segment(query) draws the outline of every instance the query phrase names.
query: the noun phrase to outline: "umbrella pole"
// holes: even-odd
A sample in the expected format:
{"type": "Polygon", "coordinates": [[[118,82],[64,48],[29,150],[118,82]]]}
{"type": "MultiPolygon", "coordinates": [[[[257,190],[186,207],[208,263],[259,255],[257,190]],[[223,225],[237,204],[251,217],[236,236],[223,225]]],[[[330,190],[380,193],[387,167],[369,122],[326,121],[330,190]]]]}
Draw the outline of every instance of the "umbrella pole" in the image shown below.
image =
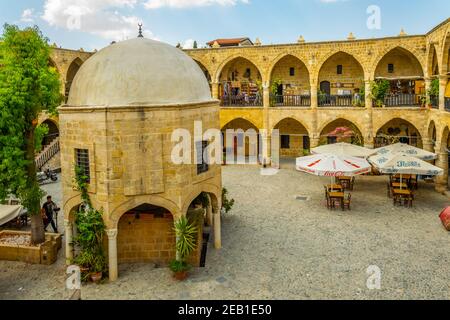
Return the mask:
{"type": "Polygon", "coordinates": [[[402,190],[402,174],[400,174],[400,190],[402,190]]]}

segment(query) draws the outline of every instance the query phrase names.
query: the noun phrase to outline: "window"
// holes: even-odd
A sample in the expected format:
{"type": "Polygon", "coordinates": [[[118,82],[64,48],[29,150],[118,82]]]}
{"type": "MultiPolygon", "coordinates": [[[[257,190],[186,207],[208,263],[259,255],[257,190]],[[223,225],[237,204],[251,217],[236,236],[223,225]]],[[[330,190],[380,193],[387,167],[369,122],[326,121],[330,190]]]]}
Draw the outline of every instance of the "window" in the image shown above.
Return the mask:
{"type": "Polygon", "coordinates": [[[293,67],[291,67],[289,72],[290,74],[290,76],[295,76],[295,68],[293,67]]]}
{"type": "Polygon", "coordinates": [[[209,169],[209,159],[206,158],[206,154],[204,158],[205,150],[207,149],[208,145],[208,141],[198,141],[200,142],[196,142],[197,146],[197,175],[199,175],[208,171],[209,169]]]}
{"type": "Polygon", "coordinates": [[[342,65],[338,65],[337,68],[337,73],[338,75],[342,75],[343,73],[343,66],[342,65]]]}
{"type": "Polygon", "coordinates": [[[394,65],[395,64],[388,64],[388,73],[394,73],[395,68],[394,65]]]}
{"type": "Polygon", "coordinates": [[[251,78],[251,69],[249,68],[247,68],[244,76],[246,78],[251,78]]]}
{"type": "Polygon", "coordinates": [[[288,135],[281,135],[281,148],[284,149],[289,149],[290,147],[290,136],[288,135]]]}
{"type": "Polygon", "coordinates": [[[90,183],[90,170],[89,151],[86,149],[75,149],[75,155],[76,157],[75,162],[77,167],[81,169],[83,174],[87,177],[87,182],[90,183]]]}

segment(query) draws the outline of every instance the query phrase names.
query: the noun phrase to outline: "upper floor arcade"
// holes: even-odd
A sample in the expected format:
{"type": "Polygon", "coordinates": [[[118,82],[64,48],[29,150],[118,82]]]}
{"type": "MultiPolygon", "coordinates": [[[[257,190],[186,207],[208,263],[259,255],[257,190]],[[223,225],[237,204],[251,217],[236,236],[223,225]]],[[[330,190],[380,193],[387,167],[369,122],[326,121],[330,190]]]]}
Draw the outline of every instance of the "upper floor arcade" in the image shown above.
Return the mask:
{"type": "Polygon", "coordinates": [[[213,97],[221,100],[223,107],[271,107],[276,108],[289,107],[312,108],[347,107],[430,107],[450,110],[450,86],[449,82],[450,60],[450,18],[425,35],[401,36],[377,39],[357,40],[271,45],[257,45],[240,47],[196,49],[186,51],[201,67],[210,83],[213,97]]]}

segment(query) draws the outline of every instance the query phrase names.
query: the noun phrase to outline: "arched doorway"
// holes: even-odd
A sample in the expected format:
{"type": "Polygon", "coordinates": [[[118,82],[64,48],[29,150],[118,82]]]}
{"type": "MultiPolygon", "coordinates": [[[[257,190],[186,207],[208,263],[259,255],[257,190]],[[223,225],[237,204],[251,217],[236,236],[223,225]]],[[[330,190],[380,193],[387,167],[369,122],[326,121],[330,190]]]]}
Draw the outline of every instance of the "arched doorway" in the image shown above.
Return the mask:
{"type": "Polygon", "coordinates": [[[405,143],[419,148],[423,148],[423,143],[421,135],[418,129],[414,125],[407,121],[399,118],[396,118],[391,120],[379,129],[376,136],[375,141],[375,146],[376,148],[385,146],[397,143],[405,143]]]}
{"type": "Polygon", "coordinates": [[[350,54],[343,52],[337,52],[325,61],[320,70],[318,80],[320,84],[319,102],[319,106],[363,106],[365,100],[364,93],[365,89],[364,76],[364,71],[360,63],[350,54]]]}
{"type": "Polygon", "coordinates": [[[226,125],[222,129],[224,152],[224,162],[227,164],[258,164],[259,160],[259,148],[260,142],[259,129],[251,122],[242,118],[238,118],[231,121],[226,125]]]}
{"type": "Polygon", "coordinates": [[[276,107],[287,106],[311,106],[310,87],[310,77],[309,72],[305,64],[299,59],[291,55],[287,55],[280,59],[275,65],[272,70],[270,80],[271,78],[271,90],[272,100],[271,105],[276,107]]]}
{"type": "Polygon", "coordinates": [[[118,236],[117,241],[118,263],[152,263],[158,266],[167,266],[170,262],[176,258],[176,242],[175,235],[173,231],[174,223],[174,218],[171,212],[164,208],[150,204],[143,204],[126,212],[120,219],[118,225],[118,236]]]}
{"type": "Polygon", "coordinates": [[[66,101],[69,95],[71,86],[73,81],[83,62],[80,58],[76,58],[70,65],[67,72],[65,89],[65,93],[66,101]]]}
{"type": "Polygon", "coordinates": [[[429,139],[431,144],[430,149],[432,149],[427,151],[433,152],[435,151],[434,147],[435,148],[437,140],[437,131],[436,126],[434,121],[432,120],[429,125],[428,130],[428,139],[429,139]]]}
{"type": "Polygon", "coordinates": [[[246,59],[241,57],[239,57],[232,60],[225,65],[221,71],[219,79],[219,95],[221,98],[221,106],[263,106],[262,85],[262,79],[260,71],[253,63],[246,59]]]}
{"type": "Polygon", "coordinates": [[[328,144],[332,144],[336,143],[343,142],[364,146],[364,139],[362,134],[359,128],[355,124],[350,121],[346,119],[341,118],[333,121],[324,127],[324,128],[321,132],[319,143],[321,145],[328,144]]]}
{"type": "Polygon", "coordinates": [[[422,103],[422,99],[426,93],[425,89],[424,72],[422,66],[417,58],[409,51],[400,47],[393,49],[383,56],[377,65],[374,78],[378,81],[382,81],[388,84],[389,89],[383,102],[387,107],[399,106],[420,106],[422,103]]]}
{"type": "Polygon", "coordinates": [[[51,144],[51,143],[54,139],[58,138],[60,134],[59,131],[58,127],[55,122],[49,119],[46,120],[42,122],[42,124],[48,127],[48,132],[43,138],[42,145],[45,146],[51,144]]]}
{"type": "Polygon", "coordinates": [[[309,152],[310,146],[310,141],[308,132],[306,128],[298,121],[292,118],[287,118],[280,121],[273,129],[279,130],[280,140],[280,156],[285,157],[298,157],[303,156],[309,152]]]}
{"type": "Polygon", "coordinates": [[[197,248],[193,253],[190,259],[190,263],[202,267],[206,267],[206,260],[210,239],[212,239],[213,233],[213,228],[212,230],[214,216],[219,211],[217,197],[213,193],[201,192],[190,204],[187,211],[186,216],[188,220],[192,225],[196,226],[198,231],[197,248]]]}

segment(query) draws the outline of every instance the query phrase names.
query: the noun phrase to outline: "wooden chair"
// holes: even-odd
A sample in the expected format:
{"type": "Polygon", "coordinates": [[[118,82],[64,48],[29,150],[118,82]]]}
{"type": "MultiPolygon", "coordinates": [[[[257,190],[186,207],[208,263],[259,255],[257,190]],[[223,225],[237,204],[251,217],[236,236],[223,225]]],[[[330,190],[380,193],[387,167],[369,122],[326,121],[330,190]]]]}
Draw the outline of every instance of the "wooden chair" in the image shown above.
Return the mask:
{"type": "Polygon", "coordinates": [[[345,198],[343,202],[344,208],[342,209],[348,208],[346,209],[351,210],[351,199],[352,195],[350,193],[348,194],[346,200],[345,198]]]}

